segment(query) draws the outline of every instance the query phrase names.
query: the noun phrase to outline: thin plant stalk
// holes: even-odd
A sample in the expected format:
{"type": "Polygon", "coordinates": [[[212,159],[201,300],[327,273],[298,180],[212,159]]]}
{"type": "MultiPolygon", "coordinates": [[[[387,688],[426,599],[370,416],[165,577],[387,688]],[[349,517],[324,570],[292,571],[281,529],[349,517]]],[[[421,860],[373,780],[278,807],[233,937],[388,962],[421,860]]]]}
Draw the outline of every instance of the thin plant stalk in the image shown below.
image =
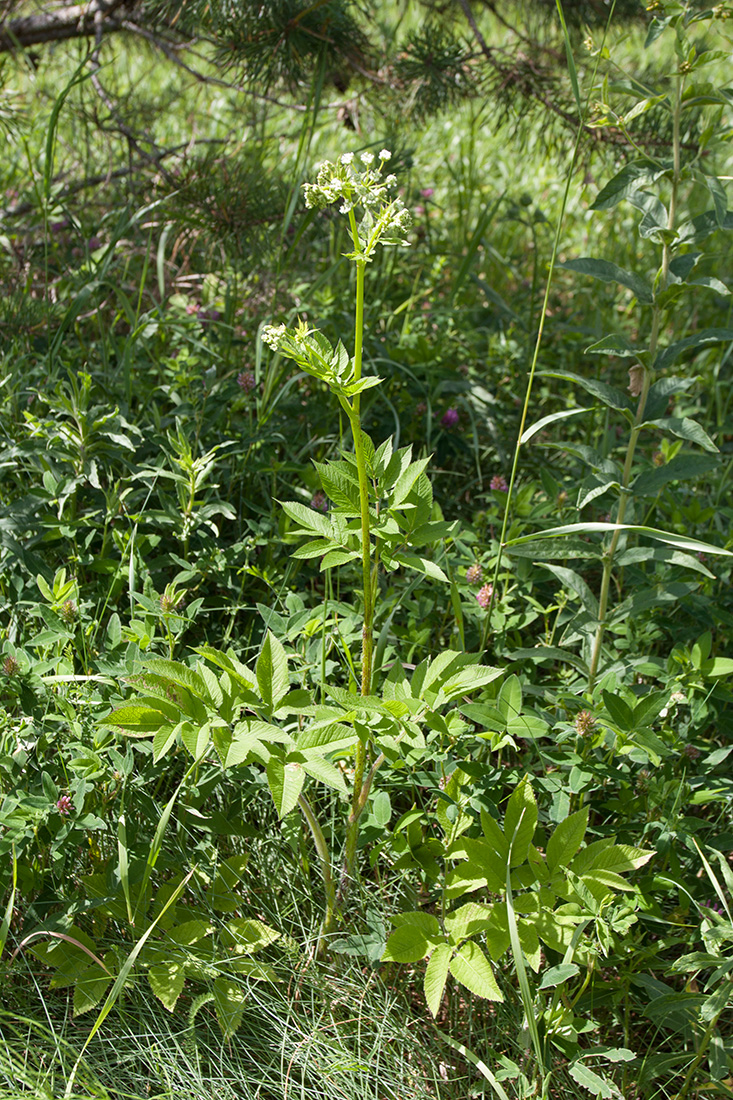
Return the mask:
{"type": "MultiPolygon", "coordinates": [[[[592,693],[598,672],[607,617],[613,564],[629,502],[629,488],[637,443],[643,427],[645,410],[652,381],[652,364],[656,354],[661,324],[662,309],[655,294],[649,346],[649,367],[643,368],[642,384],[633,428],[630,434],[621,481],[621,491],[616,518],[617,525],[603,559],[603,570],[599,598],[599,618],[594,638],[589,672],[588,691],[592,693]]],[[[677,76],[673,109],[673,167],[672,186],[667,225],[668,237],[664,240],[659,285],[662,292],[667,286],[671,254],[669,240],[674,232],[681,161],[680,125],[683,77],[677,76]]]]}

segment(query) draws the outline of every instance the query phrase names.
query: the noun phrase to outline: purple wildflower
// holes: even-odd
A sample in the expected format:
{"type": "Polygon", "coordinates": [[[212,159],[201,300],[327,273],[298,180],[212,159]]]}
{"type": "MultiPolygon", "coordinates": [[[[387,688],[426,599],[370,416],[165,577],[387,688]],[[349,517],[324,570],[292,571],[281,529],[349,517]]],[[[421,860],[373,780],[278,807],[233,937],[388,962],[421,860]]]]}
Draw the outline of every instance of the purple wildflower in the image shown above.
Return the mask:
{"type": "Polygon", "coordinates": [[[477,585],[481,583],[483,575],[482,565],[477,562],[468,567],[466,574],[466,580],[469,585],[477,585]]]}
{"type": "Polygon", "coordinates": [[[494,475],[490,482],[490,489],[495,491],[508,492],[509,485],[503,475],[494,475]]]}
{"type": "Polygon", "coordinates": [[[243,371],[238,374],[237,381],[238,386],[246,393],[250,393],[255,387],[255,375],[250,371],[243,371]]]}
{"type": "Polygon", "coordinates": [[[56,809],[61,816],[68,816],[69,813],[72,807],[72,801],[70,795],[61,795],[56,804],[56,809]]]}
{"type": "Polygon", "coordinates": [[[487,609],[491,602],[493,594],[493,587],[490,583],[486,583],[479,591],[476,596],[477,602],[482,609],[487,609]]]}
{"type": "Polygon", "coordinates": [[[453,408],[448,408],[441,418],[441,424],[444,428],[449,429],[455,428],[460,419],[458,411],[453,408]]]}
{"type": "Polygon", "coordinates": [[[314,510],[325,513],[328,512],[329,506],[328,500],[324,492],[319,490],[314,493],[309,506],[314,510]]]}

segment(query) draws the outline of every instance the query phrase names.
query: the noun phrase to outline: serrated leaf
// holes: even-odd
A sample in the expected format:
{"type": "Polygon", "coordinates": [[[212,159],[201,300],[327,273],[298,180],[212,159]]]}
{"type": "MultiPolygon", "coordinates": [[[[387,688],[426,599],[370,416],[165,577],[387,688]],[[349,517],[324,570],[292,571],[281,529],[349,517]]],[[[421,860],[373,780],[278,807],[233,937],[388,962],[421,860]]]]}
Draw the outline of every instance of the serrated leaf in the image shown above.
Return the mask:
{"type": "Polygon", "coordinates": [[[548,867],[553,871],[561,865],[567,866],[577,853],[584,838],[588,823],[589,810],[587,806],[571,815],[558,825],[550,838],[547,848],[547,859],[548,867]]]}
{"type": "Polygon", "coordinates": [[[449,966],[452,954],[452,948],[446,944],[439,944],[435,948],[430,957],[424,977],[424,992],[428,1007],[433,1017],[437,1017],[449,971],[449,966]]]}
{"type": "Polygon", "coordinates": [[[222,933],[222,942],[227,946],[234,947],[237,954],[244,954],[248,955],[256,953],[280,938],[280,933],[270,927],[263,922],[255,919],[246,919],[238,918],[228,922],[222,933]]]}
{"type": "Polygon", "coordinates": [[[215,979],[213,987],[215,1009],[220,1027],[225,1038],[230,1038],[236,1031],[241,1023],[246,999],[245,992],[241,986],[220,976],[215,979]]]}
{"type": "Polygon", "coordinates": [[[287,693],[289,689],[289,681],[287,667],[287,658],[282,643],[268,630],[256,663],[256,675],[261,697],[266,706],[271,709],[275,708],[277,704],[287,693]]]}
{"type": "Polygon", "coordinates": [[[189,946],[208,935],[213,931],[213,925],[206,919],[196,918],[191,920],[183,922],[168,929],[167,934],[171,939],[175,943],[182,946],[189,946]]]}
{"type": "Polygon", "coordinates": [[[507,804],[504,826],[504,835],[510,846],[512,868],[525,862],[534,834],[537,822],[538,810],[534,793],[526,776],[510,797],[507,804]]]}
{"type": "Polygon", "coordinates": [[[305,505],[295,502],[279,502],[287,515],[302,527],[306,531],[315,533],[328,538],[331,534],[331,523],[328,517],[305,505]]]}
{"type": "Polygon", "coordinates": [[[185,981],[185,967],[181,962],[172,959],[152,965],[148,971],[148,980],[153,993],[169,1012],[173,1013],[177,1001],[183,989],[185,981]]]}
{"type": "Polygon", "coordinates": [[[390,934],[381,961],[392,961],[402,963],[410,963],[419,961],[427,955],[433,942],[434,936],[429,934],[425,929],[413,924],[401,924],[390,934]]]}
{"type": "Polygon", "coordinates": [[[276,757],[271,757],[266,766],[266,773],[269,788],[279,817],[283,818],[295,808],[302,789],[306,774],[300,764],[286,763],[276,757]]]}
{"type": "Polygon", "coordinates": [[[678,480],[690,480],[709,473],[713,470],[718,468],[720,460],[709,455],[703,455],[685,454],[676,456],[663,466],[645,471],[638,475],[631,487],[634,494],[639,495],[656,495],[667,483],[678,480]]]}
{"type": "Polygon", "coordinates": [[[360,556],[359,551],[345,551],[338,549],[330,550],[323,556],[320,566],[320,571],[323,572],[329,569],[337,567],[359,558],[360,556]]]}
{"type": "Polygon", "coordinates": [[[170,726],[169,716],[150,706],[135,703],[125,705],[115,710],[105,718],[101,720],[101,724],[118,727],[127,732],[133,731],[139,736],[148,736],[155,733],[162,725],[170,726]]]}
{"type": "Polygon", "coordinates": [[[583,274],[607,283],[615,282],[631,290],[640,302],[644,304],[651,304],[654,300],[652,291],[644,279],[632,272],[628,271],[609,261],[588,257],[584,257],[558,264],[557,266],[583,274]]]}
{"type": "Polygon", "coordinates": [[[477,944],[470,941],[463,944],[450,961],[449,968],[450,972],[460,984],[479,997],[493,1001],[502,1002],[504,998],[497,984],[490,962],[477,944]]]}
{"type": "Polygon", "coordinates": [[[391,495],[390,506],[397,508],[403,503],[411,491],[420,476],[425,470],[429,464],[430,457],[411,462],[401,473],[395,484],[394,489],[391,495]]]}
{"type": "Polygon", "coordinates": [[[413,569],[417,572],[436,580],[447,582],[449,579],[440,567],[430,560],[408,552],[401,551],[391,555],[392,559],[405,567],[413,569]]]}
{"type": "MultiPolygon", "coordinates": [[[[97,965],[92,965],[78,977],[74,988],[73,1007],[74,1016],[80,1015],[96,1007],[100,1002],[112,980],[112,976],[104,973],[97,965]]],[[[110,953],[104,961],[108,963],[113,960],[110,953]]]]}
{"type": "Polygon", "coordinates": [[[343,773],[331,763],[319,755],[313,755],[300,761],[300,765],[307,774],[338,792],[345,797],[348,793],[343,773]]]}

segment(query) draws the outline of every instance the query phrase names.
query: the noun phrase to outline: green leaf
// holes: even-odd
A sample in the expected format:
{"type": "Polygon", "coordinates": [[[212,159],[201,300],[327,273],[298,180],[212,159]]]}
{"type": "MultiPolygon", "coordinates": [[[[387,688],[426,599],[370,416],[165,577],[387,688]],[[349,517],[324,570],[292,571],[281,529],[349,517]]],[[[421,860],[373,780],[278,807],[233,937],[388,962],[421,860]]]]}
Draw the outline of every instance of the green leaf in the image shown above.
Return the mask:
{"type": "Polygon", "coordinates": [[[537,563],[552,572],[565,587],[578,595],[584,607],[595,619],[598,615],[598,601],[585,580],[576,572],[567,568],[544,562],[537,563]]]}
{"type": "Polygon", "coordinates": [[[567,866],[579,850],[587,828],[589,811],[587,806],[571,815],[559,824],[550,838],[547,848],[547,859],[548,867],[553,871],[561,865],[567,866]]]}
{"type": "Polygon", "coordinates": [[[170,959],[151,966],[148,972],[148,980],[153,993],[169,1012],[173,1013],[177,1001],[183,989],[185,980],[185,966],[179,961],[170,959]]]}
{"type": "Polygon", "coordinates": [[[348,792],[343,772],[319,755],[313,755],[300,760],[300,765],[307,774],[338,792],[345,797],[348,792]]]}
{"type": "Polygon", "coordinates": [[[204,696],[204,685],[198,672],[179,662],[159,657],[150,657],[145,660],[144,667],[155,675],[160,676],[191,691],[202,699],[204,696]]]}
{"type": "Polygon", "coordinates": [[[630,357],[638,359],[639,355],[638,349],[633,346],[623,334],[609,334],[597,342],[587,347],[584,351],[588,354],[608,354],[620,357],[630,357]]]}
{"type": "Polygon", "coordinates": [[[279,502],[287,515],[301,526],[305,531],[314,533],[326,537],[330,537],[332,533],[331,523],[328,517],[302,504],[295,502],[279,502]]]}
{"type": "Polygon", "coordinates": [[[100,720],[100,724],[117,727],[127,733],[133,733],[138,736],[148,736],[155,733],[163,725],[170,728],[169,716],[150,706],[136,703],[120,706],[105,718],[100,720]]]}
{"type": "Polygon", "coordinates": [[[590,210],[602,210],[609,209],[633,195],[644,183],[651,182],[661,174],[660,170],[655,170],[647,161],[635,161],[628,164],[611,179],[602,189],[591,206],[590,210]]]}
{"type": "Polygon", "coordinates": [[[382,961],[392,961],[400,963],[410,963],[419,961],[428,954],[434,939],[434,935],[429,935],[425,929],[413,924],[402,924],[395,929],[388,938],[385,950],[382,956],[382,961]]]}
{"type": "MultiPolygon", "coordinates": [[[[74,1016],[82,1014],[94,1008],[99,1003],[112,980],[111,976],[103,971],[96,965],[92,965],[82,972],[76,980],[73,1001],[73,1012],[74,1016]]],[[[111,951],[105,958],[105,963],[109,965],[115,961],[111,951]]]]}
{"type": "Polygon", "coordinates": [[[525,430],[520,439],[520,444],[525,444],[535,435],[553,423],[571,418],[586,412],[591,411],[587,408],[581,407],[577,408],[567,409],[545,416],[525,430]]]}
{"type": "Polygon", "coordinates": [[[469,941],[462,946],[450,961],[449,968],[450,972],[460,984],[479,997],[493,1001],[500,1002],[504,1000],[503,996],[497,984],[491,965],[489,961],[479,946],[473,942],[469,941]]]}
{"type": "Polygon", "coordinates": [[[575,963],[565,963],[554,966],[544,972],[539,988],[541,990],[557,987],[580,973],[579,968],[575,963]]]}
{"type": "Polygon", "coordinates": [[[190,946],[211,933],[213,930],[213,925],[207,920],[200,918],[195,918],[176,925],[170,928],[167,933],[173,942],[182,946],[190,946]]]}
{"type": "Polygon", "coordinates": [[[691,418],[666,417],[645,422],[641,427],[656,427],[670,432],[677,437],[696,443],[708,452],[718,452],[718,448],[699,424],[691,418]]]}
{"type": "Polygon", "coordinates": [[[410,463],[407,467],[400,475],[395,485],[391,495],[390,506],[396,508],[400,506],[408,496],[419,477],[425,470],[429,464],[431,458],[427,457],[410,463]]]}
{"type": "Polygon", "coordinates": [[[445,919],[445,928],[453,943],[457,944],[490,926],[492,922],[492,910],[488,907],[472,902],[468,902],[451,913],[445,919]]]}
{"type": "Polygon", "coordinates": [[[606,283],[615,282],[631,290],[640,302],[644,304],[651,304],[654,300],[652,290],[642,278],[634,273],[626,270],[609,261],[585,257],[558,264],[558,266],[595,278],[606,283]]]}
{"type": "Polygon", "coordinates": [[[343,565],[360,557],[360,551],[345,551],[337,549],[328,551],[323,557],[320,566],[320,572],[343,565]]]}
{"type": "Polygon", "coordinates": [[[660,541],[685,549],[726,556],[733,556],[733,552],[728,550],[669,532],[665,532],[639,525],[616,524],[600,522],[587,522],[589,523],[570,524],[508,540],[506,546],[511,547],[542,539],[567,535],[582,531],[586,533],[599,532],[609,532],[619,529],[645,534],[660,541]]]}
{"type": "Polygon", "coordinates": [[[388,792],[383,790],[378,792],[373,799],[371,807],[373,815],[378,825],[384,828],[388,825],[392,815],[391,801],[388,792]]]}
{"type": "Polygon", "coordinates": [[[607,406],[619,410],[632,410],[632,403],[629,397],[622,391],[595,379],[582,376],[570,371],[542,371],[537,374],[541,377],[555,378],[572,382],[580,386],[607,406]]]}
{"type": "Polygon", "coordinates": [[[430,957],[424,978],[424,991],[428,1007],[433,1017],[437,1017],[449,971],[452,949],[448,944],[438,944],[430,957]]]}
{"type": "Polygon", "coordinates": [[[663,349],[657,355],[654,366],[657,371],[666,369],[685,351],[717,343],[726,343],[733,342],[733,329],[717,328],[704,329],[699,332],[674,343],[663,349]]]}
{"type": "Polygon", "coordinates": [[[237,918],[228,922],[222,932],[222,941],[224,945],[235,949],[235,953],[247,955],[256,953],[280,938],[280,933],[276,931],[261,921],[254,919],[245,919],[237,918]]]}
{"type": "Polygon", "coordinates": [[[268,631],[256,663],[256,675],[261,697],[266,706],[271,710],[276,708],[277,704],[287,693],[289,689],[289,681],[287,667],[287,659],[284,648],[272,632],[268,631]]]}
{"type": "Polygon", "coordinates": [[[631,488],[635,495],[655,495],[667,484],[672,481],[693,479],[709,473],[719,467],[719,460],[709,455],[689,454],[677,455],[663,466],[642,472],[634,481],[631,488]]]}
{"type": "Polygon", "coordinates": [[[605,1100],[612,1100],[619,1095],[617,1090],[608,1080],[594,1072],[581,1062],[575,1062],[570,1066],[568,1071],[571,1077],[582,1087],[605,1100]]]}
{"type": "Polygon", "coordinates": [[[225,1039],[229,1038],[237,1031],[242,1019],[246,999],[243,987],[220,976],[215,979],[213,988],[215,1009],[220,1027],[225,1039]]]}
{"type": "Polygon", "coordinates": [[[300,764],[286,763],[273,755],[267,763],[266,770],[268,785],[279,817],[283,818],[294,809],[297,804],[305,779],[305,773],[300,764]]]}
{"type": "Polygon", "coordinates": [[[525,862],[534,834],[537,822],[538,810],[534,794],[526,775],[508,800],[504,825],[504,834],[510,845],[512,867],[518,866],[525,862]]]}

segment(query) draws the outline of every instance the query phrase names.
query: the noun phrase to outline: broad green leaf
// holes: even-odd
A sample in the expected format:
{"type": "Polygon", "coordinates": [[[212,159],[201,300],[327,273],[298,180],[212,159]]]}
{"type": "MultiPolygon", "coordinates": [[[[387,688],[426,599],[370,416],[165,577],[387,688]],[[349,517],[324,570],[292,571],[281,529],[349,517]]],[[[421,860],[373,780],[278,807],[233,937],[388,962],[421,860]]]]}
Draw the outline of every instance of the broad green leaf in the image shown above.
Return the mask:
{"type": "Polygon", "coordinates": [[[279,817],[283,818],[296,807],[305,779],[305,772],[299,764],[286,764],[278,758],[273,756],[267,763],[266,770],[268,785],[279,817]]]}
{"type": "MultiPolygon", "coordinates": [[[[75,1017],[92,1009],[98,1005],[105,993],[112,980],[111,976],[103,971],[97,965],[91,965],[77,979],[74,990],[73,1005],[73,1013],[75,1017]]],[[[110,951],[105,958],[105,962],[108,966],[114,963],[114,957],[110,951]]]]}
{"type": "Polygon", "coordinates": [[[655,361],[655,370],[660,371],[666,369],[685,351],[718,343],[726,343],[733,342],[733,329],[721,328],[709,328],[682,339],[662,349],[658,354],[655,361]]]}
{"type": "Polygon", "coordinates": [[[609,261],[585,257],[558,264],[558,266],[595,278],[606,283],[615,282],[631,290],[640,302],[644,304],[651,304],[654,300],[652,291],[648,284],[639,276],[620,267],[609,261]]]}
{"type": "Polygon", "coordinates": [[[387,791],[382,790],[377,793],[373,799],[371,805],[372,813],[378,825],[384,828],[388,825],[392,815],[392,810],[390,797],[387,791]]]}
{"type": "Polygon", "coordinates": [[[474,994],[485,999],[500,1002],[504,1000],[503,996],[496,982],[491,964],[479,946],[473,942],[469,941],[462,946],[450,961],[449,970],[456,980],[474,994]]]}
{"type": "Polygon", "coordinates": [[[412,569],[433,579],[445,582],[449,582],[449,579],[441,568],[435,563],[430,560],[408,552],[400,551],[391,555],[393,560],[406,567],[412,569]]]}
{"type": "Polygon", "coordinates": [[[436,935],[429,935],[424,929],[412,924],[404,924],[399,926],[390,934],[381,961],[392,961],[402,963],[410,963],[419,961],[427,955],[436,935]]]}
{"type": "Polygon", "coordinates": [[[246,997],[243,987],[219,975],[215,980],[213,988],[215,1010],[224,1038],[228,1039],[237,1031],[242,1019],[246,997]]]}
{"type": "Polygon", "coordinates": [[[195,759],[199,759],[203,754],[211,738],[211,724],[207,722],[202,726],[198,727],[190,722],[181,722],[178,732],[180,733],[182,741],[187,750],[195,759]]]}
{"type": "MultiPolygon", "coordinates": [[[[170,716],[158,709],[139,703],[126,704],[113,711],[105,718],[100,720],[100,724],[118,727],[125,733],[133,733],[138,736],[148,736],[155,733],[162,725],[170,727],[170,716]]],[[[175,711],[174,718],[180,717],[179,712],[175,711]]]]}
{"type": "Polygon", "coordinates": [[[173,1013],[177,1001],[183,989],[185,981],[185,967],[183,963],[174,959],[170,959],[151,966],[148,972],[148,980],[153,993],[169,1012],[173,1013]]]}
{"type": "Polygon", "coordinates": [[[329,550],[323,557],[320,566],[320,571],[323,572],[329,569],[343,565],[360,557],[360,551],[345,551],[337,549],[335,550],[329,550]]]}
{"type": "Polygon", "coordinates": [[[583,1063],[579,1061],[572,1064],[568,1070],[571,1077],[582,1087],[586,1089],[594,1095],[600,1097],[604,1100],[613,1100],[620,1094],[613,1084],[590,1069],[583,1063]]]}
{"type": "Polygon", "coordinates": [[[608,354],[620,357],[631,357],[637,359],[639,358],[639,351],[629,341],[623,334],[614,333],[604,337],[599,341],[589,346],[585,350],[586,354],[608,354]]]}
{"type": "Polygon", "coordinates": [[[733,675],[733,658],[718,657],[704,661],[701,666],[701,671],[706,678],[714,678],[725,677],[733,675]]]}
{"type": "Polygon", "coordinates": [[[511,862],[512,867],[518,866],[525,862],[534,834],[537,822],[538,810],[533,790],[526,776],[508,799],[504,824],[504,834],[510,846],[511,862]]]}
{"type": "Polygon", "coordinates": [[[520,712],[522,708],[522,693],[521,682],[516,674],[511,674],[502,685],[497,702],[497,709],[499,709],[507,721],[517,716],[520,712]]]}
{"type": "Polygon", "coordinates": [[[175,727],[168,724],[159,727],[154,736],[153,743],[153,758],[156,763],[164,756],[170,747],[174,744],[179,733],[185,723],[178,723],[175,727]]]}
{"type": "Polygon", "coordinates": [[[491,922],[492,913],[490,908],[473,902],[468,902],[445,917],[445,928],[453,943],[458,944],[462,940],[484,930],[491,922]]]}
{"type": "Polygon", "coordinates": [[[287,659],[284,648],[272,632],[268,631],[256,663],[256,671],[257,681],[261,697],[266,706],[271,710],[275,708],[277,704],[287,693],[289,689],[289,681],[287,667],[287,659]]]}
{"type": "Polygon", "coordinates": [[[200,918],[196,918],[176,925],[167,930],[167,934],[174,943],[183,946],[190,946],[211,933],[213,930],[213,925],[207,920],[200,918]]]}
{"type": "Polygon", "coordinates": [[[517,926],[518,938],[522,953],[526,961],[536,974],[539,970],[541,965],[542,955],[538,934],[533,924],[524,920],[520,920],[517,926]]]}
{"type": "MultiPolygon", "coordinates": [[[[335,790],[345,797],[348,792],[343,772],[319,755],[312,755],[299,761],[299,764],[305,772],[313,778],[335,790]]],[[[301,753],[297,754],[302,757],[301,753]]]]}
{"type": "Polygon", "coordinates": [[[315,533],[327,538],[331,536],[332,531],[330,519],[326,516],[305,505],[295,502],[279,502],[287,515],[301,526],[304,531],[315,533]]]}
{"type": "Polygon", "coordinates": [[[584,407],[567,409],[546,416],[537,421],[524,431],[520,439],[520,444],[525,444],[536,434],[546,428],[551,424],[568,419],[589,411],[589,409],[584,407]]]}
{"type": "Polygon", "coordinates": [[[569,371],[540,371],[537,376],[555,378],[575,383],[609,407],[619,410],[632,410],[632,400],[623,391],[592,378],[588,378],[569,371]]]}
{"type": "Polygon", "coordinates": [[[666,417],[645,422],[641,427],[657,427],[678,437],[697,444],[709,452],[718,452],[718,448],[699,424],[691,418],[666,417]]]}
{"type": "Polygon", "coordinates": [[[179,662],[160,657],[148,657],[144,663],[144,668],[154,674],[170,680],[174,683],[184,687],[200,697],[204,697],[204,687],[200,673],[179,662]]]}
{"type": "Polygon", "coordinates": [[[587,806],[571,815],[558,825],[550,838],[547,848],[547,861],[549,868],[553,870],[562,865],[567,866],[579,850],[587,828],[589,811],[587,806]]]}
{"type": "Polygon", "coordinates": [[[681,454],[673,458],[663,466],[644,471],[635,479],[631,487],[634,495],[656,495],[667,483],[678,480],[690,480],[709,473],[713,470],[718,468],[720,460],[709,455],[687,454],[681,454]]]}
{"type": "Polygon", "coordinates": [[[491,891],[497,893],[504,889],[507,854],[497,851],[490,841],[473,838],[462,838],[450,851],[451,857],[458,856],[462,851],[467,857],[467,866],[457,867],[450,879],[452,886],[457,875],[485,879],[491,891]]]}
{"type": "Polygon", "coordinates": [[[437,1017],[449,971],[452,949],[448,944],[438,944],[431,954],[424,977],[424,991],[428,1007],[433,1017],[437,1017]]]}
{"type": "Polygon", "coordinates": [[[238,918],[228,922],[222,932],[222,941],[225,946],[233,947],[236,953],[249,955],[257,952],[280,938],[280,933],[259,920],[238,918]]]}
{"type": "Polygon", "coordinates": [[[325,720],[306,727],[297,737],[297,748],[301,753],[311,749],[318,749],[324,752],[342,751],[354,745],[356,741],[356,736],[353,729],[346,725],[332,720],[325,720]]]}
{"type": "Polygon", "coordinates": [[[429,464],[431,458],[427,457],[410,463],[407,467],[400,475],[394,487],[391,497],[390,506],[397,509],[406,499],[419,477],[425,470],[429,464]]]}
{"type": "Polygon", "coordinates": [[[544,972],[539,988],[541,990],[557,987],[580,973],[579,968],[575,963],[563,963],[550,968],[544,972]]]}
{"type": "Polygon", "coordinates": [[[699,572],[708,577],[715,576],[697,557],[668,547],[632,547],[617,556],[615,560],[618,567],[634,564],[643,561],[657,561],[679,566],[699,572]]]}
{"type": "Polygon", "coordinates": [[[652,182],[661,174],[661,170],[655,170],[647,161],[633,161],[620,170],[602,189],[591,206],[591,210],[602,210],[609,209],[631,196],[645,183],[652,182]]]}

